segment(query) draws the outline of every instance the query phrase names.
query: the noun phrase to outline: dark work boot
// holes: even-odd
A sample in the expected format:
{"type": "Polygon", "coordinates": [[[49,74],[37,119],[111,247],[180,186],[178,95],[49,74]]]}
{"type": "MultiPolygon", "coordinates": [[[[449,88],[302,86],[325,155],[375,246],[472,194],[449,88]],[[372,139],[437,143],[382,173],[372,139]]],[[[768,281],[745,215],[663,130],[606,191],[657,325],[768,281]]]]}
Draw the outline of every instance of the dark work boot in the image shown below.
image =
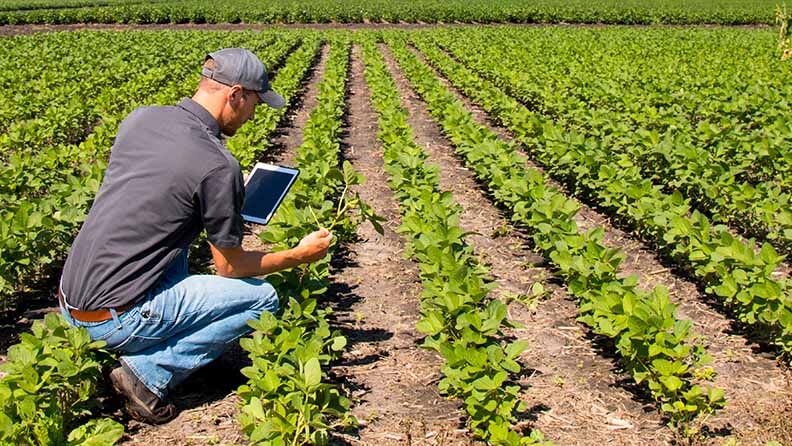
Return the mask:
{"type": "Polygon", "coordinates": [[[124,398],[126,402],[125,406],[128,413],[132,418],[150,424],[162,424],[171,420],[176,417],[177,413],[175,406],[171,403],[165,402],[147,388],[127,367],[122,361],[120,366],[111,371],[110,377],[114,390],[124,398]]]}

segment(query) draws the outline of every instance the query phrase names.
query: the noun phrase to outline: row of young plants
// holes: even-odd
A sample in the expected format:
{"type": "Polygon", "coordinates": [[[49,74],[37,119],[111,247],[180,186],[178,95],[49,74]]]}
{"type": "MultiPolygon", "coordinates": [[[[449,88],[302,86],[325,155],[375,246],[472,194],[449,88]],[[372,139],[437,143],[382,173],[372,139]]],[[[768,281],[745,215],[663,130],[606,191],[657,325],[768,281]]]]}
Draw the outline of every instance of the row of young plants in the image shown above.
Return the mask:
{"type": "MultiPolygon", "coordinates": [[[[634,43],[624,45],[624,34],[637,34],[633,31],[610,32],[616,38],[604,48],[590,48],[585,54],[578,48],[566,47],[554,50],[555,65],[543,63],[541,51],[546,45],[533,40],[526,46],[524,33],[504,30],[488,33],[488,41],[495,40],[499,45],[467,45],[468,36],[434,35],[460,60],[530,107],[536,107],[566,127],[600,140],[610,153],[625,153],[643,175],[668,192],[679,190],[698,208],[716,222],[728,224],[746,234],[767,240],[784,253],[792,250],[792,182],[788,179],[792,168],[792,153],[785,149],[792,144],[792,126],[785,117],[790,96],[782,84],[786,68],[772,56],[773,47],[765,34],[725,33],[675,31],[640,38],[641,52],[646,47],[675,48],[676,52],[642,54],[640,59],[634,43]],[[712,55],[728,51],[730,66],[712,66],[712,55]],[[733,64],[734,51],[744,53],[749,63],[733,64]],[[706,58],[698,57],[695,43],[711,49],[706,58]],[[524,70],[525,59],[534,60],[543,68],[524,70]],[[552,86],[542,80],[547,77],[557,79],[552,86]],[[749,45],[764,45],[756,49],[749,45]]],[[[592,33],[580,33],[583,40],[596,40],[592,33]]]]}
{"type": "Polygon", "coordinates": [[[251,33],[220,34],[174,33],[172,37],[187,41],[189,45],[173,55],[171,63],[151,68],[145,75],[134,79],[117,89],[109,89],[98,93],[97,102],[102,110],[102,121],[87,138],[78,144],[62,144],[45,148],[18,163],[4,166],[1,183],[15,192],[0,196],[4,206],[0,211],[0,295],[7,295],[35,280],[37,274],[54,261],[63,258],[66,250],[83,219],[99,186],[115,133],[124,116],[143,103],[173,104],[182,96],[190,94],[199,79],[198,68],[208,48],[215,48],[225,45],[247,45],[254,49],[267,49],[259,55],[272,66],[283,59],[293,45],[295,38],[286,38],[284,43],[271,45],[268,37],[260,36],[260,41],[251,33]]]}
{"type": "Polygon", "coordinates": [[[789,278],[775,278],[775,272],[784,258],[767,242],[758,248],[752,240],[744,241],[731,234],[726,226],[713,226],[707,217],[694,210],[678,192],[667,194],[649,180],[642,178],[639,169],[623,154],[609,155],[598,139],[584,136],[563,127],[549,118],[531,111],[487,81],[453,60],[446,54],[426,43],[420,46],[451,82],[508,128],[545,167],[550,174],[565,182],[572,191],[596,202],[599,206],[612,212],[657,246],[676,263],[689,270],[700,279],[707,292],[721,299],[741,322],[755,326],[773,343],[787,353],[792,352],[792,303],[789,278]]]}
{"type": "Polygon", "coordinates": [[[90,419],[91,412],[97,405],[98,384],[102,379],[102,370],[114,359],[103,349],[104,341],[92,342],[86,330],[69,326],[60,315],[48,314],[43,321],[35,321],[30,332],[21,334],[19,343],[9,348],[6,362],[0,368],[5,375],[0,381],[0,446],[110,446],[116,443],[124,433],[124,427],[110,418],[90,419]]]}
{"type": "Polygon", "coordinates": [[[401,107],[399,93],[376,46],[375,38],[371,34],[363,43],[366,79],[372,94],[372,103],[379,116],[378,138],[383,144],[385,169],[390,176],[389,185],[400,202],[402,221],[399,231],[408,237],[407,254],[418,262],[423,290],[421,294],[421,317],[416,328],[426,335],[423,346],[438,352],[445,360],[439,385],[441,392],[462,400],[469,417],[468,424],[474,436],[490,444],[501,445],[521,445],[542,443],[543,437],[538,430],[525,437],[511,427],[527,409],[519,397],[521,387],[513,381],[521,369],[518,359],[528,343],[520,340],[509,342],[504,338],[503,329],[516,327],[507,317],[506,304],[489,296],[492,286],[487,277],[487,268],[478,262],[472,248],[465,241],[466,233],[459,225],[460,206],[454,202],[452,193],[440,190],[437,166],[427,164],[428,156],[415,142],[406,111],[401,107]]]}
{"type": "MultiPolygon", "coordinates": [[[[116,5],[142,3],[142,0],[6,0],[0,7],[0,11],[34,10],[39,9],[68,8],[97,6],[116,5]]],[[[153,3],[172,0],[146,0],[150,3],[153,3]]]]}
{"type": "Polygon", "coordinates": [[[599,0],[595,1],[573,0],[503,0],[496,3],[484,0],[422,0],[418,1],[398,0],[328,0],[300,3],[289,0],[275,0],[265,3],[252,3],[247,0],[231,0],[220,4],[207,0],[141,2],[130,0],[101,1],[95,0],[69,0],[67,8],[60,7],[50,0],[42,3],[53,5],[50,9],[26,7],[24,2],[14,2],[19,10],[0,10],[0,24],[45,23],[175,23],[192,22],[196,23],[255,22],[271,23],[384,22],[417,22],[444,23],[463,22],[578,23],[648,24],[668,23],[677,24],[711,23],[726,24],[773,24],[775,0],[749,0],[713,3],[706,0],[690,0],[683,3],[673,0],[656,0],[650,3],[639,0],[599,0]]]}
{"type": "Polygon", "coordinates": [[[300,176],[273,220],[260,235],[261,240],[276,250],[293,247],[304,236],[322,226],[335,234],[329,255],[320,261],[267,276],[279,294],[283,309],[278,316],[265,312],[260,319],[249,323],[254,330],[253,335],[240,341],[252,360],[252,365],[241,370],[249,380],[236,391],[244,401],[239,418],[242,428],[253,444],[284,445],[327,444],[332,431],[355,426],[358,422],[349,412],[350,403],[337,386],[328,382],[327,366],[340,355],[348,340],[337,330],[332,330],[327,322],[332,309],[320,307],[318,300],[328,289],[330,259],[339,244],[353,239],[358,225],[363,220],[376,221],[368,206],[350,192],[350,187],[360,184],[364,178],[352,169],[350,164],[340,162],[340,140],[343,121],[350,52],[349,39],[333,33],[328,36],[330,47],[323,78],[320,84],[316,108],[311,112],[303,134],[303,144],[297,149],[295,164],[300,170],[300,176]]]}
{"type": "MultiPolygon", "coordinates": [[[[423,64],[396,35],[387,40],[398,63],[466,164],[492,193],[496,202],[510,212],[512,221],[525,228],[537,249],[557,267],[571,294],[578,299],[580,320],[595,333],[611,339],[621,359],[621,364],[637,383],[645,385],[673,427],[688,435],[695,432],[695,417],[713,412],[724,405],[724,395],[721,389],[705,385],[701,382],[714,376],[713,370],[705,365],[711,360],[691,329],[692,322],[676,318],[676,305],[670,303],[667,289],[659,286],[650,291],[639,289],[637,277],[618,277],[623,255],[617,250],[608,248],[602,243],[604,232],[600,227],[584,233],[579,230],[574,218],[580,205],[548,185],[542,173],[526,166],[527,159],[492,132],[475,122],[471,114],[437,78],[430,68],[423,64]]],[[[459,76],[449,76],[453,81],[459,76]]]]}

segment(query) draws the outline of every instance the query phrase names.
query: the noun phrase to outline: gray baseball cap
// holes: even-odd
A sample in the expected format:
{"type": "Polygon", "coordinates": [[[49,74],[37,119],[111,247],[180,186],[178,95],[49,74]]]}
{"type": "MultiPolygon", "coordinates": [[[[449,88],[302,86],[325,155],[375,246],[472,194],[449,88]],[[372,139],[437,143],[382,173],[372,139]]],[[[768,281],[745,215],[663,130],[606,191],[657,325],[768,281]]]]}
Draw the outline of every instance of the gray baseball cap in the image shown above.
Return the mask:
{"type": "Polygon", "coordinates": [[[265,67],[255,54],[244,48],[226,48],[208,54],[204,60],[212,59],[215,63],[214,70],[203,66],[202,75],[225,85],[239,85],[248,90],[256,91],[263,102],[274,108],[282,108],[286,102],[282,96],[271,89],[265,67]]]}

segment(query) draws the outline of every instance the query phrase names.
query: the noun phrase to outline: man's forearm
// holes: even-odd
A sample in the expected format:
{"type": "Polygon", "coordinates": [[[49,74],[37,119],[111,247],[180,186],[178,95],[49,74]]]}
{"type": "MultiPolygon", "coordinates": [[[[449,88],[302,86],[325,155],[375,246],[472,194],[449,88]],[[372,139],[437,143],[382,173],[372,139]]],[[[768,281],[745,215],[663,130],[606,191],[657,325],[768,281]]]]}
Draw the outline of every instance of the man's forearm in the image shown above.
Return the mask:
{"type": "Polygon", "coordinates": [[[218,275],[229,277],[239,278],[264,275],[297,266],[304,263],[314,262],[322,258],[327,254],[333,235],[325,229],[321,228],[304,237],[296,247],[278,252],[268,253],[257,251],[246,251],[241,246],[230,248],[219,248],[210,243],[211,250],[218,275]]]}
{"type": "Polygon", "coordinates": [[[283,251],[265,253],[257,251],[245,251],[246,258],[239,266],[239,273],[236,277],[241,277],[262,276],[294,267],[302,263],[302,256],[298,254],[299,246],[283,251]]]}
{"type": "Polygon", "coordinates": [[[265,275],[297,266],[303,262],[299,252],[300,247],[296,247],[287,250],[269,253],[265,253],[258,251],[242,251],[233,258],[220,263],[216,262],[217,266],[217,273],[222,276],[227,277],[240,278],[265,275]]]}

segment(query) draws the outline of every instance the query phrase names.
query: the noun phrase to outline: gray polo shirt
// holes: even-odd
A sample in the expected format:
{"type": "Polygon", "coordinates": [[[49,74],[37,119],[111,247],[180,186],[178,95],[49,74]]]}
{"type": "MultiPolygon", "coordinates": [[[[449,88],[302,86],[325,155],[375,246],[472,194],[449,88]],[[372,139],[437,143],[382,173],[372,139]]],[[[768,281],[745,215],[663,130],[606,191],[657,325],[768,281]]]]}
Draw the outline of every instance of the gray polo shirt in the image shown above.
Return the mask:
{"type": "Polygon", "coordinates": [[[244,183],[239,163],[222,143],[218,124],[209,112],[195,101],[186,98],[175,106],[137,108],[123,121],[117,134],[103,182],[87,218],[73,244],[63,270],[62,288],[68,303],[82,311],[117,307],[138,301],[159,281],[168,264],[184,251],[205,227],[210,243],[221,248],[240,247],[243,235],[243,221],[240,214],[244,199],[244,183]]]}

